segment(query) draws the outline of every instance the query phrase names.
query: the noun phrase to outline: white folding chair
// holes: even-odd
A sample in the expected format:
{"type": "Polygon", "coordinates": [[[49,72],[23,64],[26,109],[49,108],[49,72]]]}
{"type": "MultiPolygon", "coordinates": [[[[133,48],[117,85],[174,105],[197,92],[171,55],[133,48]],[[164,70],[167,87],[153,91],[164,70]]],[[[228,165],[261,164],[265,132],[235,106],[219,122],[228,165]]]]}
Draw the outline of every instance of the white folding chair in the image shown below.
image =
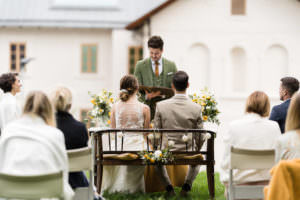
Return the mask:
{"type": "Polygon", "coordinates": [[[11,199],[37,200],[43,198],[49,198],[64,199],[63,188],[63,173],[61,170],[60,172],[48,174],[40,175],[23,176],[10,174],[0,173],[0,198],[11,199]]]}
{"type": "Polygon", "coordinates": [[[82,200],[84,199],[93,200],[94,196],[93,187],[94,183],[93,178],[94,177],[93,170],[93,169],[92,148],[88,147],[76,149],[69,150],[67,151],[68,155],[69,165],[69,172],[77,172],[87,170],[89,171],[89,187],[85,188],[81,187],[82,188],[77,188],[75,189],[75,193],[74,200],[82,200]]]}
{"type": "Polygon", "coordinates": [[[275,149],[269,150],[256,150],[242,149],[231,147],[230,160],[229,183],[228,191],[227,195],[227,199],[231,200],[238,199],[264,199],[263,189],[265,185],[235,185],[233,178],[233,170],[236,169],[242,170],[257,169],[257,170],[264,169],[270,169],[274,166],[275,162],[275,149]]]}

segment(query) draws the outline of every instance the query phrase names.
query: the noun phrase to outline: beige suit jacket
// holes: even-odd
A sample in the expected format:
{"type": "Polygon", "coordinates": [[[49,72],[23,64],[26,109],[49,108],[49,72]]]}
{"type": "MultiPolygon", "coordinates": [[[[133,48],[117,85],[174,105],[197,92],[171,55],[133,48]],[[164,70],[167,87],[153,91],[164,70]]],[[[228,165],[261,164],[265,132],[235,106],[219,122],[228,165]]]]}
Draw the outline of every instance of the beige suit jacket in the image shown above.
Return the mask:
{"type": "MultiPolygon", "coordinates": [[[[154,124],[155,128],[164,129],[203,129],[202,119],[202,115],[201,106],[191,101],[187,96],[181,95],[175,95],[170,99],[162,101],[157,104],[156,111],[154,119],[154,124]]],[[[186,150],[186,145],[182,139],[183,133],[168,133],[164,139],[164,147],[168,146],[166,142],[171,140],[175,142],[174,148],[171,150],[186,150]]],[[[192,133],[188,135],[190,139],[188,143],[189,150],[191,146],[191,141],[192,133]]],[[[200,148],[203,143],[200,144],[200,148]]]]}

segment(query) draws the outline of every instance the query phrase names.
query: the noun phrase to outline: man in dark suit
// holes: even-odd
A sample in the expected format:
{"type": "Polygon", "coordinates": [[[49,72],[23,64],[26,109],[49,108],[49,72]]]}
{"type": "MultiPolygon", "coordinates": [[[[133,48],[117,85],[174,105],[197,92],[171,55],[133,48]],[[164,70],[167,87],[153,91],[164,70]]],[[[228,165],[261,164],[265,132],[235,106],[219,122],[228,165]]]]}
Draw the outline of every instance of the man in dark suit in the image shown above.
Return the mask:
{"type": "Polygon", "coordinates": [[[271,120],[276,121],[279,125],[281,130],[281,134],[285,132],[285,124],[287,113],[288,108],[290,103],[290,100],[294,93],[298,91],[299,87],[299,82],[296,78],[292,77],[285,77],[280,80],[281,82],[280,88],[279,91],[280,96],[280,100],[285,102],[280,104],[273,107],[271,112],[270,119],[271,120]]]}

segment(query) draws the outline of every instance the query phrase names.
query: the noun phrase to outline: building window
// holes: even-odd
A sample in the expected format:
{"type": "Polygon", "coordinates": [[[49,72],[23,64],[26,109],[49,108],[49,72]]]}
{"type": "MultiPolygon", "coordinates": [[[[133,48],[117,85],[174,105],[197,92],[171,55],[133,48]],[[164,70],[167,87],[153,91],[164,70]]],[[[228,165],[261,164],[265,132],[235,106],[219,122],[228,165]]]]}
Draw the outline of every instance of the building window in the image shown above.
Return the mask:
{"type": "Polygon", "coordinates": [[[246,13],[246,0],[231,0],[231,14],[234,15],[245,15],[246,13]]]}
{"type": "Polygon", "coordinates": [[[128,55],[129,60],[129,64],[128,71],[129,74],[133,74],[134,72],[136,63],[143,58],[143,47],[141,46],[132,46],[128,48],[129,57],[128,55]]]}
{"type": "Polygon", "coordinates": [[[87,128],[94,127],[95,125],[95,123],[91,121],[92,120],[88,117],[88,113],[90,110],[88,109],[80,109],[80,121],[85,124],[87,128]]]}
{"type": "Polygon", "coordinates": [[[11,43],[10,46],[10,70],[16,72],[20,72],[21,64],[21,60],[25,58],[26,56],[26,44],[24,43],[11,43]]]}
{"type": "Polygon", "coordinates": [[[96,73],[97,71],[97,45],[95,44],[83,44],[81,50],[81,71],[84,73],[96,73]]]}

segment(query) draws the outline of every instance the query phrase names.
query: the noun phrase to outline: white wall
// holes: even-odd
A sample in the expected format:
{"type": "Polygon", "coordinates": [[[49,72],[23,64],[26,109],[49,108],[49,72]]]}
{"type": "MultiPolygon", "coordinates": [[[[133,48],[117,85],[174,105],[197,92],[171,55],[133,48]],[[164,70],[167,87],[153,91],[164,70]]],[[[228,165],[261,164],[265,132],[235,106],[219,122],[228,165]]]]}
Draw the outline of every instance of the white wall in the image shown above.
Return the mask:
{"type": "MultiPolygon", "coordinates": [[[[178,68],[187,71],[191,77],[191,88],[199,90],[204,87],[201,77],[201,67],[190,69],[188,65],[194,62],[190,56],[195,56],[190,50],[195,45],[200,44],[206,47],[209,54],[209,61],[204,63],[209,63],[209,78],[209,88],[216,94],[219,104],[219,108],[221,112],[220,117],[222,124],[216,142],[216,152],[217,168],[218,168],[222,150],[222,144],[221,140],[222,132],[227,130],[228,122],[243,116],[246,97],[255,90],[264,90],[271,98],[271,105],[279,103],[278,91],[280,82],[280,77],[287,75],[293,76],[300,79],[300,58],[299,54],[300,50],[300,28],[299,24],[300,18],[300,2],[295,0],[247,0],[246,16],[230,16],[231,0],[177,0],[166,8],[154,15],[151,19],[151,34],[162,36],[165,43],[164,52],[164,56],[172,60],[177,64],[178,68]],[[246,71],[246,78],[241,73],[239,77],[233,78],[237,72],[233,70],[232,50],[236,48],[242,49],[245,52],[244,61],[239,60],[245,65],[246,69],[239,72],[246,71]],[[239,88],[234,89],[234,84],[241,82],[245,80],[245,90],[239,88]]],[[[203,53],[198,55],[203,59],[203,53]]],[[[199,59],[197,62],[203,64],[199,59]]]]}
{"type": "MultiPolygon", "coordinates": [[[[230,9],[230,0],[178,0],[152,17],[151,20],[151,33],[154,35],[161,35],[165,43],[164,56],[176,62],[179,69],[187,70],[191,77],[191,85],[199,89],[204,87],[201,78],[201,68],[191,70],[188,66],[191,62],[190,53],[190,49],[195,45],[200,44],[208,48],[209,56],[209,78],[209,88],[215,92],[222,104],[234,98],[244,104],[245,99],[253,90],[262,89],[271,97],[273,104],[278,102],[278,97],[279,77],[289,75],[300,78],[300,58],[298,55],[300,51],[300,28],[299,24],[300,18],[300,2],[295,0],[247,0],[246,16],[231,16],[230,9]],[[242,48],[245,52],[247,78],[245,84],[246,90],[238,92],[234,90],[232,82],[235,72],[232,71],[232,56],[231,51],[235,48],[242,48]],[[273,77],[270,70],[272,63],[267,56],[280,54],[281,56],[279,61],[281,66],[287,66],[284,70],[280,69],[276,71],[276,78],[273,77]],[[286,51],[275,50],[269,49],[274,45],[281,47],[286,51]],[[270,81],[270,85],[265,83],[270,81]],[[267,59],[268,65],[265,64],[267,59]],[[276,79],[277,83],[273,82],[276,79]]],[[[243,113],[242,111],[232,111],[235,115],[230,114],[233,118],[237,117],[243,113]]],[[[232,120],[232,118],[224,112],[224,121],[232,120]]]]}
{"type": "Polygon", "coordinates": [[[48,92],[58,85],[63,85],[72,89],[74,97],[72,112],[78,116],[80,108],[87,108],[91,107],[88,91],[98,93],[103,88],[112,89],[113,82],[112,51],[112,37],[111,30],[98,30],[92,29],[88,30],[68,29],[8,29],[2,28],[0,31],[0,61],[1,59],[0,73],[9,72],[9,48],[10,42],[26,42],[26,56],[35,58],[27,65],[27,69],[23,77],[25,93],[32,90],[41,90],[48,92]],[[98,72],[95,74],[85,74],[81,73],[81,44],[85,43],[96,43],[98,46],[98,72]]]}

